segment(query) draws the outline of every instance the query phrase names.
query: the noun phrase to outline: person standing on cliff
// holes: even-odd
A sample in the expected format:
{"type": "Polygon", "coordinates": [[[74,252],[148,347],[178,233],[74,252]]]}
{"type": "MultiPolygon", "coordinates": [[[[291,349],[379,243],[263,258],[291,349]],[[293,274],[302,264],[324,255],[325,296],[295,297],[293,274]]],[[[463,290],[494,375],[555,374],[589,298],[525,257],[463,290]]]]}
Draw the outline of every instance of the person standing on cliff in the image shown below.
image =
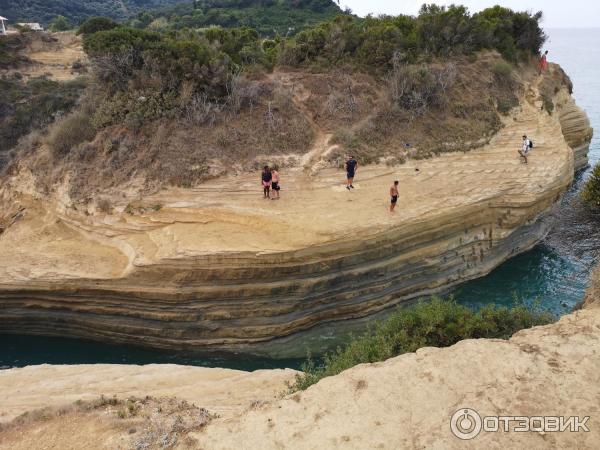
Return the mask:
{"type": "Polygon", "coordinates": [[[391,198],[390,211],[391,212],[393,213],[398,200],[399,194],[398,188],[399,182],[400,181],[394,181],[393,185],[390,188],[390,194],[391,198]]]}
{"type": "Polygon", "coordinates": [[[270,170],[268,166],[264,166],[261,177],[263,189],[264,197],[264,199],[269,199],[270,197],[270,191],[272,179],[272,175],[270,170]]]}
{"type": "Polygon", "coordinates": [[[547,59],[548,51],[545,51],[540,60],[539,65],[539,75],[540,75],[547,69],[548,65],[547,59]]]}
{"type": "Polygon", "coordinates": [[[280,180],[280,176],[276,168],[274,166],[271,170],[272,179],[271,182],[271,189],[275,196],[272,200],[278,200],[280,197],[280,188],[279,184],[280,180]]]}
{"type": "Polygon", "coordinates": [[[358,164],[356,160],[355,161],[354,156],[351,155],[347,161],[345,165],[346,170],[347,174],[347,184],[346,188],[349,190],[354,189],[353,182],[354,177],[357,169],[358,164]]]}
{"type": "Polygon", "coordinates": [[[523,135],[523,138],[522,147],[518,152],[520,156],[520,157],[524,159],[525,164],[528,164],[528,154],[532,146],[531,142],[526,135],[523,135]]]}

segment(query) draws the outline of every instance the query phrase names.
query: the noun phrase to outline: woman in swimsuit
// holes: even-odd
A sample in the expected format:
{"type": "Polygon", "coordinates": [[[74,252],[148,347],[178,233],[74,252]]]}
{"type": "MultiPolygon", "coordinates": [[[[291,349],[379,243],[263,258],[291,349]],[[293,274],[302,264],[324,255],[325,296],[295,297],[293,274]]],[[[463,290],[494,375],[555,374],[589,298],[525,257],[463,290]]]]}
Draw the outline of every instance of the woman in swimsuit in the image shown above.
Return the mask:
{"type": "Polygon", "coordinates": [[[272,176],[271,172],[268,166],[264,166],[261,177],[263,189],[264,196],[264,200],[270,198],[270,191],[272,176]]]}
{"type": "Polygon", "coordinates": [[[272,198],[272,200],[278,200],[280,197],[280,188],[279,184],[280,180],[280,176],[278,172],[275,167],[271,169],[271,177],[272,175],[271,186],[272,190],[275,194],[275,198],[272,198]]]}

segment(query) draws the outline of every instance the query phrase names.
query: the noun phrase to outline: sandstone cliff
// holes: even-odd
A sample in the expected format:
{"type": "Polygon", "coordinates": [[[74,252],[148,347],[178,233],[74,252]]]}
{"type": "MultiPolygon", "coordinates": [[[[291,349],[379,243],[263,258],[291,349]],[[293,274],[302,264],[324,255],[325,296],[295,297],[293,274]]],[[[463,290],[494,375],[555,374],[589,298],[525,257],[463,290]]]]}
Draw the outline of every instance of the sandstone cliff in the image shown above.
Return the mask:
{"type": "Polygon", "coordinates": [[[597,449],[600,444],[599,400],[600,396],[600,308],[588,307],[563,318],[557,323],[519,332],[509,340],[468,340],[446,349],[426,348],[379,363],[361,365],[326,379],[302,392],[275,399],[285,388],[284,381],[293,379],[293,371],[261,371],[249,374],[219,369],[188,368],[175,366],[42,366],[0,371],[0,421],[7,421],[24,411],[51,406],[56,407],[25,416],[0,432],[0,449],[75,448],[83,442],[89,449],[136,448],[140,443],[157,444],[176,433],[176,448],[245,449],[383,448],[488,448],[492,449],[553,448],[597,449]],[[100,395],[176,397],[222,415],[200,429],[186,432],[167,417],[163,428],[157,427],[162,415],[156,410],[129,416],[115,407],[75,410],[57,408],[78,399],[89,399],[100,395]],[[586,424],[590,432],[482,432],[472,441],[461,441],[450,432],[450,419],[461,408],[471,408],[483,416],[590,416],[586,424]]]}
{"type": "Polygon", "coordinates": [[[82,212],[71,206],[65,187],[53,200],[39,195],[34,186],[34,175],[23,167],[0,192],[8,220],[18,212],[19,220],[12,220],[0,238],[0,332],[67,336],[167,348],[244,348],[302,331],[323,323],[368,316],[412,297],[434,293],[460,282],[483,275],[507,259],[534,246],[548,232],[548,224],[541,220],[571,183],[575,167],[574,153],[569,144],[584,144],[590,137],[585,115],[575,107],[564,87],[556,96],[560,114],[542,112],[536,85],[532,85],[518,108],[486,147],[466,153],[452,153],[399,166],[376,165],[360,168],[354,192],[343,189],[343,172],[327,168],[310,177],[300,169],[285,171],[282,201],[263,201],[255,174],[217,179],[194,189],[169,189],[131,203],[135,185],[120,187],[125,203],[116,204],[111,214],[82,212]],[[519,161],[517,154],[523,132],[533,137],[536,144],[528,166],[519,161]],[[387,213],[387,194],[392,180],[400,179],[401,197],[396,214],[387,213]]]}
{"type": "Polygon", "coordinates": [[[575,171],[579,170],[587,166],[588,162],[588,156],[590,142],[593,134],[589,119],[585,113],[575,102],[565,89],[557,95],[556,104],[564,137],[569,145],[574,150],[575,166],[575,171]]]}

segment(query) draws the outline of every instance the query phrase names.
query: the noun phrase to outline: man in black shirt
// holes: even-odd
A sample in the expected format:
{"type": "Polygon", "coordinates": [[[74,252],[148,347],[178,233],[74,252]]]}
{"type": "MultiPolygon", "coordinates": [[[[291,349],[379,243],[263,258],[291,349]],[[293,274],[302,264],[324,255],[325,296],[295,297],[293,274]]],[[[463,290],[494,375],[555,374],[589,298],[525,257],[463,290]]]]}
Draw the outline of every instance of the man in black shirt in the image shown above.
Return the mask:
{"type": "Polygon", "coordinates": [[[262,171],[261,178],[263,188],[264,198],[269,200],[270,196],[270,191],[272,179],[272,175],[271,171],[268,166],[265,166],[262,171]]]}
{"type": "Polygon", "coordinates": [[[350,156],[345,165],[347,174],[347,184],[346,188],[349,190],[354,189],[353,182],[353,181],[358,164],[356,160],[355,160],[353,156],[350,156]]]}

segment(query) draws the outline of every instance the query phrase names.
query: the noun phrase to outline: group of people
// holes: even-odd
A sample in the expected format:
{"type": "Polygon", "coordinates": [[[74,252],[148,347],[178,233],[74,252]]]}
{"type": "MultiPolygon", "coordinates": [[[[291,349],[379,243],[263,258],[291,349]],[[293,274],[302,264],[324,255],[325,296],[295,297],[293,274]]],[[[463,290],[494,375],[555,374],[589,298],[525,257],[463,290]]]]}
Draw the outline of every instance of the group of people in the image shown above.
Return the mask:
{"type": "MultiPolygon", "coordinates": [[[[279,200],[280,196],[280,175],[275,167],[264,166],[261,177],[264,196],[265,199],[279,200]],[[274,197],[270,196],[273,192],[274,197]]],[[[346,175],[346,188],[349,192],[354,188],[353,183],[358,167],[358,163],[352,154],[345,163],[346,175]]],[[[528,164],[528,156],[533,146],[533,142],[525,135],[523,135],[522,147],[518,151],[518,153],[525,164],[528,164]]],[[[399,198],[399,181],[395,180],[389,190],[390,200],[390,204],[389,211],[393,213],[399,198]]],[[[548,66],[547,56],[549,51],[545,51],[540,59],[538,68],[540,76],[547,68],[548,66]]],[[[417,171],[420,169],[414,169],[417,171]]]]}
{"type": "MultiPolygon", "coordinates": [[[[278,200],[280,197],[280,176],[276,167],[264,166],[261,177],[264,199],[278,200]],[[274,197],[270,196],[272,192],[274,197]]],[[[345,163],[346,175],[346,189],[350,191],[354,188],[353,183],[358,167],[358,163],[352,154],[345,163]]],[[[399,198],[399,181],[395,180],[389,189],[390,200],[389,212],[393,213],[399,198]]],[[[521,159],[527,164],[529,152],[533,147],[533,142],[525,135],[523,135],[522,147],[518,151],[521,159]]],[[[419,171],[419,169],[414,170],[419,171]]]]}
{"type": "Polygon", "coordinates": [[[264,166],[261,177],[264,195],[264,199],[278,200],[280,197],[280,188],[279,184],[280,180],[280,176],[278,172],[276,167],[264,166]],[[273,193],[273,197],[272,198],[271,193],[273,193]]]}
{"type": "MultiPolygon", "coordinates": [[[[264,166],[262,173],[262,182],[264,197],[266,199],[278,200],[280,197],[280,175],[275,167],[264,166]],[[272,191],[275,197],[270,196],[272,191]]],[[[353,155],[345,162],[346,176],[346,189],[350,191],[354,188],[353,183],[358,167],[358,163],[353,155]]],[[[518,153],[525,164],[528,164],[528,156],[533,146],[533,142],[525,135],[523,135],[522,147],[518,151],[518,153]]],[[[399,181],[395,180],[389,190],[390,202],[389,211],[393,214],[399,197],[399,181]]]]}
{"type": "MultiPolygon", "coordinates": [[[[358,163],[352,155],[351,155],[345,164],[346,172],[346,182],[347,180],[346,189],[349,190],[354,189],[353,183],[356,172],[358,168],[358,163]]],[[[389,209],[390,212],[393,213],[395,209],[399,196],[399,192],[398,188],[399,184],[399,181],[395,180],[390,188],[390,195],[391,201],[389,209]]]]}

